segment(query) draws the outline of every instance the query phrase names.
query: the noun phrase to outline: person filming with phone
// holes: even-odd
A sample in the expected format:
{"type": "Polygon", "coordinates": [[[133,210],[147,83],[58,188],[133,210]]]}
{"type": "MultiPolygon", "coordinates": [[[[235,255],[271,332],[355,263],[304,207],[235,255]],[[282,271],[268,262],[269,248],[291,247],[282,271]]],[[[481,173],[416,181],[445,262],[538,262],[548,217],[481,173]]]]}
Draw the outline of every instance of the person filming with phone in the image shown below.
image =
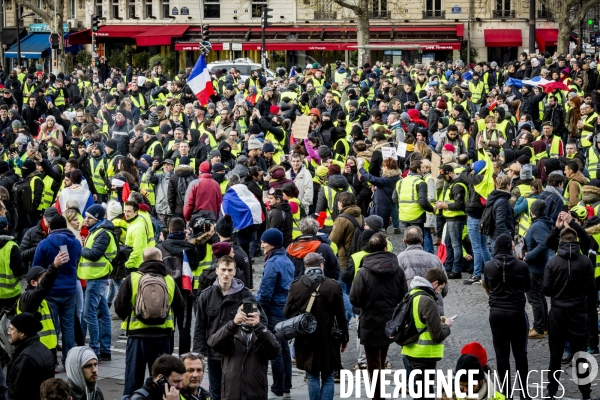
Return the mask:
{"type": "Polygon", "coordinates": [[[129,400],[180,400],[180,391],[183,387],[184,377],[186,370],[184,363],[178,358],[168,354],[164,354],[156,359],[152,366],[152,375],[146,379],[142,387],[131,394],[129,400]]]}

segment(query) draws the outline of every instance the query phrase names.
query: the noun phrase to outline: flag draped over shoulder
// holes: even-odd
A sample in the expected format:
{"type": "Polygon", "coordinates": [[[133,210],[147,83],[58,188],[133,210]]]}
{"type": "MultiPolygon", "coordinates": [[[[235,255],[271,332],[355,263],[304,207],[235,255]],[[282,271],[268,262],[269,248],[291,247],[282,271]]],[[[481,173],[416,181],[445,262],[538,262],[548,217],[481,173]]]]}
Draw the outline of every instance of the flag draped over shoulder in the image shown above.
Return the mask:
{"type": "Polygon", "coordinates": [[[478,184],[474,186],[475,191],[482,197],[486,199],[495,188],[495,185],[493,175],[493,164],[489,156],[485,150],[479,148],[479,160],[485,161],[485,165],[486,164],[478,174],[484,176],[483,180],[478,184]]]}
{"type": "Polygon", "coordinates": [[[222,214],[227,214],[231,215],[234,225],[234,230],[238,231],[255,224],[260,224],[263,220],[262,209],[260,203],[245,185],[241,184],[237,184],[228,188],[222,200],[222,214]]]}

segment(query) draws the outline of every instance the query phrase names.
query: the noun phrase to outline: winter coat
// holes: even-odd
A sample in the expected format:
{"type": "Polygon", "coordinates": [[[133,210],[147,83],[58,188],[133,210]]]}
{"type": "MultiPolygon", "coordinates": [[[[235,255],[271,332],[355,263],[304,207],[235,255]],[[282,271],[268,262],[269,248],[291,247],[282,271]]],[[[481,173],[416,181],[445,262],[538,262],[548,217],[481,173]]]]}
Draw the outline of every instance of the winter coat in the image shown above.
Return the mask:
{"type": "Polygon", "coordinates": [[[259,289],[256,295],[258,302],[265,310],[269,319],[269,326],[272,327],[272,322],[270,316],[273,310],[282,312],[287,300],[289,288],[293,280],[295,268],[293,264],[288,258],[284,248],[277,248],[269,252],[265,257],[265,263],[259,289]]]}
{"type": "Polygon", "coordinates": [[[50,297],[61,296],[70,296],[76,294],[77,282],[77,266],[81,256],[82,248],[81,244],[70,230],[66,229],[58,229],[51,232],[46,239],[42,240],[37,247],[33,259],[32,266],[40,266],[47,268],[51,265],[58,254],[62,245],[66,245],[68,249],[69,259],[65,264],[61,265],[59,274],[53,287],[49,294],[50,297]]]}
{"type": "MultiPolygon", "coordinates": [[[[124,321],[130,317],[133,309],[132,302],[135,304],[136,299],[133,298],[133,291],[131,281],[131,274],[124,279],[124,280],[118,292],[114,302],[114,308],[117,315],[124,321]]],[[[154,260],[142,262],[137,271],[143,274],[147,273],[151,273],[165,277],[168,273],[165,265],[162,261],[154,260]]],[[[147,337],[150,335],[156,337],[172,336],[173,328],[159,328],[149,327],[129,331],[129,336],[147,337]]],[[[175,286],[174,296],[170,306],[176,320],[183,318],[184,304],[184,299],[178,287],[175,286]]]]}
{"type": "Polygon", "coordinates": [[[384,220],[384,230],[389,225],[389,221],[392,214],[397,207],[393,201],[393,196],[397,183],[401,178],[401,169],[396,169],[392,170],[382,171],[382,176],[378,177],[370,174],[363,168],[361,168],[360,173],[362,177],[361,179],[371,183],[378,188],[374,192],[373,200],[374,206],[370,211],[370,215],[378,215],[384,220]]]}
{"type": "Polygon", "coordinates": [[[189,180],[188,184],[196,178],[191,167],[192,166],[180,164],[175,168],[174,172],[169,179],[167,189],[167,199],[170,211],[170,214],[178,214],[183,215],[184,207],[186,203],[185,192],[183,188],[187,189],[187,185],[184,185],[185,179],[189,180]],[[181,189],[179,184],[180,178],[184,178],[181,181],[181,189]]]}
{"type": "Polygon", "coordinates": [[[40,342],[40,338],[37,334],[26,338],[17,345],[7,368],[7,385],[9,389],[9,399],[14,400],[40,400],[40,386],[46,380],[54,377],[54,357],[51,352],[45,345],[40,342]]]}
{"type": "Polygon", "coordinates": [[[193,351],[198,352],[206,356],[210,359],[222,359],[221,354],[215,351],[207,344],[208,338],[229,322],[233,320],[237,312],[240,302],[244,299],[253,296],[249,289],[245,287],[242,281],[234,278],[230,289],[224,297],[221,288],[216,280],[212,286],[201,292],[195,304],[196,310],[196,316],[193,341],[193,351]]]}
{"type": "Polygon", "coordinates": [[[286,200],[281,200],[280,202],[272,205],[267,217],[266,227],[267,229],[274,228],[283,233],[283,247],[287,248],[292,241],[292,231],[294,224],[293,216],[289,202],[286,200]]]}
{"type": "Polygon", "coordinates": [[[183,259],[183,251],[185,251],[191,270],[196,269],[199,263],[199,258],[197,249],[195,245],[185,240],[185,233],[183,232],[170,233],[165,240],[155,246],[162,252],[163,259],[169,255],[176,256],[183,259]],[[182,234],[183,239],[175,239],[171,236],[178,233],[182,234]]]}
{"type": "MultiPolygon", "coordinates": [[[[20,246],[23,263],[30,268],[38,245],[41,241],[45,239],[48,235],[42,227],[42,220],[37,225],[33,227],[28,229],[23,238],[20,246]]],[[[53,261],[52,259],[50,263],[53,261]]]]}
{"type": "MultiPolygon", "coordinates": [[[[334,196],[338,192],[348,191],[349,186],[348,182],[344,176],[340,174],[331,175],[327,181],[326,186],[333,188],[334,192],[334,196]]],[[[328,209],[327,203],[327,199],[325,196],[325,188],[321,187],[318,194],[318,197],[315,211],[317,214],[328,209]]],[[[334,209],[330,210],[333,220],[335,220],[339,214],[337,207],[337,203],[338,202],[334,201],[334,209]]]]}
{"type": "MultiPolygon", "coordinates": [[[[338,250],[337,254],[341,271],[345,270],[349,258],[352,254],[348,254],[354,234],[355,227],[351,221],[344,217],[338,217],[334,221],[334,226],[328,238],[337,245],[338,250]]],[[[360,226],[363,226],[364,222],[361,214],[361,210],[357,205],[353,205],[343,208],[340,212],[340,214],[345,213],[354,217],[360,226]]]]}
{"type": "Polygon", "coordinates": [[[359,335],[361,344],[371,346],[388,346],[392,341],[385,334],[385,325],[391,318],[395,308],[408,291],[404,270],[399,267],[397,257],[391,252],[384,251],[372,253],[364,257],[362,265],[355,277],[350,293],[350,301],[353,306],[361,309],[359,324],[359,335]]]}
{"type": "Polygon", "coordinates": [[[223,354],[221,388],[221,400],[244,400],[263,399],[267,398],[269,392],[268,379],[268,362],[278,357],[281,352],[281,345],[273,333],[267,329],[263,323],[258,323],[252,330],[252,334],[249,340],[241,328],[231,320],[208,339],[208,344],[223,354]],[[245,372],[240,375],[240,371],[245,372]]]}
{"type": "MultiPolygon", "coordinates": [[[[174,174],[174,172],[164,172],[161,174],[157,174],[151,167],[145,172],[146,176],[150,183],[155,185],[155,208],[157,214],[172,215],[172,212],[169,204],[168,195],[168,190],[171,178],[174,174]]],[[[176,201],[176,209],[177,207],[177,199],[176,201]]]]}
{"type": "MultiPolygon", "coordinates": [[[[212,175],[203,173],[199,177],[198,181],[189,192],[189,193],[186,197],[183,209],[183,213],[185,221],[189,221],[194,213],[201,210],[211,212],[214,216],[214,220],[216,220],[220,212],[222,200],[221,188],[217,182],[212,177],[212,175]]],[[[171,183],[175,184],[174,180],[175,176],[171,178],[170,185],[171,183]]]]}
{"type": "Polygon", "coordinates": [[[552,257],[547,264],[544,272],[543,289],[543,294],[551,298],[551,307],[556,307],[583,314],[587,312],[587,298],[596,298],[597,294],[594,277],[594,268],[590,259],[581,253],[579,243],[575,242],[561,242],[556,256],[552,257]]]}
{"type": "Polygon", "coordinates": [[[316,268],[308,268],[309,275],[304,275],[302,279],[296,279],[291,285],[284,313],[285,318],[291,318],[293,313],[292,306],[297,305],[305,312],[309,302],[309,298],[302,304],[297,303],[314,282],[319,281],[320,285],[317,291],[318,295],[315,299],[310,312],[317,321],[317,327],[315,332],[309,335],[299,335],[295,340],[296,368],[312,373],[335,371],[341,368],[341,359],[340,344],[348,342],[349,338],[341,286],[337,280],[326,278],[320,270],[315,273],[309,271],[316,268]],[[335,324],[342,332],[342,341],[332,338],[331,331],[335,324]]]}
{"type": "Polygon", "coordinates": [[[483,279],[485,284],[489,290],[489,306],[491,310],[500,310],[512,313],[517,312],[524,312],[526,303],[525,294],[530,288],[530,275],[526,263],[515,258],[511,250],[507,250],[500,254],[495,248],[493,259],[485,264],[483,270],[483,279]]]}
{"type": "MultiPolygon", "coordinates": [[[[443,265],[437,256],[424,251],[422,245],[418,244],[419,245],[408,245],[404,251],[398,254],[398,262],[399,266],[404,272],[405,278],[409,287],[411,287],[412,282],[415,277],[423,277],[427,271],[433,268],[437,268],[442,270],[445,272],[443,265]]],[[[439,314],[444,316],[443,299],[448,293],[448,285],[445,285],[442,291],[442,296],[437,296],[436,302],[438,306],[439,314]]]]}
{"type": "Polygon", "coordinates": [[[536,274],[543,275],[545,267],[549,259],[553,256],[553,252],[549,250],[546,244],[546,240],[550,233],[554,224],[554,223],[549,217],[543,216],[533,219],[530,227],[527,232],[524,239],[527,253],[524,261],[526,261],[530,272],[536,274]]]}
{"type": "MultiPolygon", "coordinates": [[[[292,180],[298,189],[299,193],[297,197],[300,201],[302,206],[307,214],[310,206],[313,202],[313,187],[312,176],[309,170],[303,166],[302,166],[296,177],[292,180]]],[[[285,174],[286,178],[291,179],[291,174],[292,170],[290,169],[285,174]]]]}
{"type": "MultiPolygon", "coordinates": [[[[592,237],[588,234],[584,228],[572,219],[570,223],[569,222],[569,227],[577,233],[578,241],[580,248],[581,253],[587,255],[593,241],[592,237]]],[[[560,239],[560,233],[562,229],[557,228],[553,223],[552,230],[546,240],[546,244],[549,249],[555,252],[559,251],[560,239]]]]}
{"type": "Polygon", "coordinates": [[[581,195],[581,187],[589,182],[580,171],[576,172],[569,180],[567,185],[565,189],[566,194],[568,191],[569,196],[568,201],[569,209],[573,207],[579,203],[581,195]]]}
{"type": "Polygon", "coordinates": [[[287,256],[292,261],[295,266],[295,272],[294,276],[296,279],[303,275],[305,268],[303,258],[308,254],[314,252],[320,254],[324,259],[324,273],[327,278],[338,280],[340,275],[340,268],[338,260],[330,245],[331,241],[324,237],[317,235],[302,235],[294,240],[287,248],[287,256]]]}
{"type": "Polygon", "coordinates": [[[493,207],[493,217],[495,224],[494,231],[490,239],[495,240],[500,234],[507,233],[512,237],[515,232],[514,220],[512,207],[510,205],[509,201],[511,194],[507,192],[498,190],[494,190],[489,196],[487,200],[486,207],[493,207]]]}
{"type": "Polygon", "coordinates": [[[546,204],[546,215],[551,219],[555,221],[557,220],[558,215],[561,211],[562,206],[564,202],[561,190],[558,188],[549,185],[538,195],[538,200],[543,200],[546,204]]]}

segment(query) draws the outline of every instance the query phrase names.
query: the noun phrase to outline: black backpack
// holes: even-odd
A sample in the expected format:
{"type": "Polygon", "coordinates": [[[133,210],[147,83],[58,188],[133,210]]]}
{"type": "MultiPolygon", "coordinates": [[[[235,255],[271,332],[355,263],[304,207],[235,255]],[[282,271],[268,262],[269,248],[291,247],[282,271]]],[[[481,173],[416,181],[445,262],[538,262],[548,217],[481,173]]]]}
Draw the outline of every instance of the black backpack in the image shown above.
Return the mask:
{"type": "Polygon", "coordinates": [[[185,198],[186,192],[189,186],[189,184],[196,178],[192,175],[189,175],[184,177],[182,176],[181,175],[178,179],[177,186],[177,196],[180,201],[185,204],[185,198]]]}
{"type": "Polygon", "coordinates": [[[478,228],[480,233],[484,234],[489,236],[493,234],[495,229],[495,224],[493,208],[495,204],[485,208],[479,223],[479,227],[478,228]]]}
{"type": "Polygon", "coordinates": [[[25,180],[18,181],[13,187],[14,201],[17,206],[20,213],[22,212],[26,214],[33,212],[33,193],[29,181],[25,180]]]}
{"type": "Polygon", "coordinates": [[[401,347],[416,341],[420,334],[424,332],[427,328],[417,330],[412,314],[413,310],[412,309],[413,300],[416,296],[425,295],[431,296],[424,291],[418,291],[411,294],[410,292],[406,294],[402,301],[398,304],[393,313],[391,320],[386,323],[385,334],[401,347]]]}
{"type": "Polygon", "coordinates": [[[157,245],[157,247],[161,252],[163,256],[162,260],[165,265],[167,269],[168,274],[170,274],[176,283],[178,287],[181,287],[182,282],[183,266],[183,252],[179,255],[175,255],[170,253],[162,244],[157,245]]]}
{"type": "Polygon", "coordinates": [[[351,215],[346,213],[343,213],[338,216],[344,218],[350,221],[355,227],[353,235],[351,244],[349,249],[345,249],[348,256],[361,251],[361,238],[364,231],[364,226],[361,226],[356,219],[356,218],[351,215]]]}

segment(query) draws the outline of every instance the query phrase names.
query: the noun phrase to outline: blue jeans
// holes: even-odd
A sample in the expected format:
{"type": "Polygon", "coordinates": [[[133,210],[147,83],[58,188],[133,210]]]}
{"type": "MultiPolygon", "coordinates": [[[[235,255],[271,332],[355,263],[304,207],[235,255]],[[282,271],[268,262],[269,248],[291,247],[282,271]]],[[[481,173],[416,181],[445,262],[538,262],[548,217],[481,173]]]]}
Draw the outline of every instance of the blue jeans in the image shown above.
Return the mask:
{"type": "MultiPolygon", "coordinates": [[[[271,386],[271,391],[278,396],[281,396],[285,393],[290,393],[292,386],[292,367],[290,349],[287,341],[278,339],[280,343],[282,350],[281,354],[275,359],[271,360],[271,364],[273,379],[273,383],[271,386]]],[[[285,320],[283,313],[283,308],[277,308],[272,307],[265,309],[268,317],[269,328],[272,332],[277,323],[285,320]]]]}
{"type": "Polygon", "coordinates": [[[169,336],[147,337],[143,338],[132,336],[127,339],[126,352],[126,359],[125,382],[123,396],[130,395],[135,391],[143,386],[146,369],[147,368],[151,376],[151,368],[157,358],[164,354],[171,354],[172,352],[169,336]]]}
{"type": "Polygon", "coordinates": [[[209,378],[209,389],[212,400],[221,400],[221,392],[222,370],[222,361],[217,359],[207,359],[208,372],[209,378]]]}
{"type": "Polygon", "coordinates": [[[345,312],[348,325],[353,316],[354,316],[352,304],[350,302],[349,298],[350,286],[346,285],[346,283],[341,280],[341,278],[340,277],[339,282],[342,288],[343,297],[345,312]]]}
{"type": "Polygon", "coordinates": [[[109,286],[107,294],[107,301],[108,305],[113,303],[117,293],[119,289],[123,282],[123,278],[119,278],[121,279],[110,279],[109,282],[109,286]]]}
{"type": "Polygon", "coordinates": [[[111,318],[105,295],[108,278],[100,279],[88,280],[86,286],[82,326],[83,333],[88,329],[90,338],[89,347],[98,355],[111,353],[110,344],[111,346],[111,318]]]}
{"type": "Polygon", "coordinates": [[[47,297],[46,299],[52,312],[52,316],[55,327],[59,326],[62,334],[62,360],[64,365],[68,353],[75,345],[74,324],[76,305],[76,294],[65,296],[47,297]]]}
{"type": "MultiPolygon", "coordinates": [[[[82,320],[84,305],[84,292],[81,283],[78,279],[77,283],[76,304],[77,316],[79,319],[82,324],[83,322],[83,318],[82,320]]],[[[86,333],[85,327],[82,325],[83,334],[85,335],[86,333]]]]}
{"type": "Polygon", "coordinates": [[[478,227],[480,220],[472,217],[468,217],[467,222],[467,227],[472,247],[474,262],[474,271],[473,276],[477,278],[481,277],[484,264],[492,259],[487,242],[487,236],[479,232],[478,227]]]}
{"type": "Polygon", "coordinates": [[[425,227],[423,231],[424,240],[423,245],[424,252],[425,251],[429,253],[434,254],[435,254],[434,249],[432,236],[430,228],[425,227]]]}
{"type": "Polygon", "coordinates": [[[332,400],[334,396],[334,372],[307,373],[308,379],[308,391],[310,400],[332,400]]]}
{"type": "Polygon", "coordinates": [[[397,204],[392,204],[392,210],[391,215],[392,221],[392,225],[395,229],[400,227],[399,215],[398,208],[397,204]]]}
{"type": "Polygon", "coordinates": [[[453,220],[449,221],[446,221],[446,236],[444,241],[446,248],[446,255],[445,268],[447,271],[451,271],[455,273],[461,273],[464,260],[463,256],[462,235],[465,223],[465,220],[453,220]]]}

